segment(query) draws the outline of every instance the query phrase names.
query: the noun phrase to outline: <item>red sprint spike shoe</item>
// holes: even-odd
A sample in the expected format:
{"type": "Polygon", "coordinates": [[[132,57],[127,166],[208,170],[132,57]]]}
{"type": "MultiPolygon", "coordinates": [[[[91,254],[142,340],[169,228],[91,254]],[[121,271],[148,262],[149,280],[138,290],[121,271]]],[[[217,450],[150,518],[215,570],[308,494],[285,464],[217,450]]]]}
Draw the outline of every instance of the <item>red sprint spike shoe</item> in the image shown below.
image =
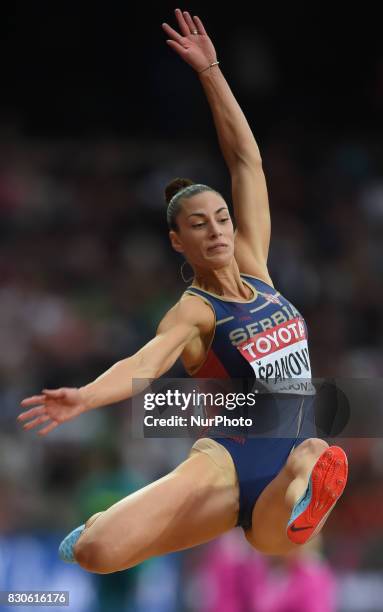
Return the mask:
{"type": "Polygon", "coordinates": [[[308,486],[304,494],[296,503],[292,511],[287,527],[287,537],[296,544],[304,544],[319,532],[344,490],[347,481],[348,469],[347,457],[343,449],[337,446],[331,446],[322,453],[315,464],[310,475],[308,486]]]}

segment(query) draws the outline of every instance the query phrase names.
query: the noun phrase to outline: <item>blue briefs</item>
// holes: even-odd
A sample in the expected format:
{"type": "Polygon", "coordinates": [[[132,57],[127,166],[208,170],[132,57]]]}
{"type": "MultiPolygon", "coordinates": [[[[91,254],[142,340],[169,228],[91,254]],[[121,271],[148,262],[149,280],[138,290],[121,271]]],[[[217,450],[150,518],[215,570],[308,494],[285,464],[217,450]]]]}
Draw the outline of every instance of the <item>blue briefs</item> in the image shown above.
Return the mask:
{"type": "MultiPolygon", "coordinates": [[[[283,419],[278,419],[278,426],[272,431],[258,435],[254,432],[240,432],[236,435],[225,437],[219,435],[209,436],[227,449],[233,460],[237,473],[240,492],[240,507],[237,525],[246,530],[252,527],[252,510],[259,496],[269,483],[274,479],[284,466],[291,451],[306,439],[312,437],[316,437],[316,431],[313,410],[313,396],[293,397],[288,398],[284,397],[278,408],[286,408],[288,403],[290,408],[285,415],[295,413],[295,419],[287,418],[284,424],[288,427],[283,427],[283,419]]],[[[267,399],[264,408],[271,407],[267,399]]],[[[275,413],[275,402],[271,410],[275,413]]]]}

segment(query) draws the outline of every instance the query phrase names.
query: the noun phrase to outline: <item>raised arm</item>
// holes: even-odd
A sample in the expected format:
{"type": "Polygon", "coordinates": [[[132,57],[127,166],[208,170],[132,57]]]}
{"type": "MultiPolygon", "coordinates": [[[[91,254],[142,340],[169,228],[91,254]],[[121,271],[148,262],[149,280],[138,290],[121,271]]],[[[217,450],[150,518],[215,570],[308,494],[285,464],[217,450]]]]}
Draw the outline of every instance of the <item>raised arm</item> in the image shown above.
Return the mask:
{"type": "Polygon", "coordinates": [[[197,73],[208,100],[213,117],[221,150],[231,175],[233,205],[237,229],[236,236],[236,255],[241,271],[251,274],[258,272],[269,279],[267,271],[267,260],[270,238],[270,218],[268,196],[260,152],[252,132],[242,111],[218,65],[211,66],[217,59],[214,47],[201,21],[197,16],[191,17],[189,13],[176,9],[176,17],[181,34],[167,24],[163,24],[163,29],[169,37],[167,42],[197,73]]]}
{"type": "Polygon", "coordinates": [[[21,406],[29,409],[18,416],[18,420],[24,423],[24,429],[32,429],[44,423],[48,423],[44,428],[38,431],[38,435],[45,435],[57,427],[60,423],[71,420],[83,413],[92,409],[107,405],[129,398],[147,386],[145,380],[157,378],[168,371],[182,353],[186,345],[200,335],[200,330],[205,325],[206,307],[198,298],[179,301],[165,316],[158,328],[156,336],[136,353],[132,356],[118,362],[92,382],[80,388],[63,388],[52,390],[44,389],[41,395],[32,396],[23,400],[21,406]],[[132,382],[136,379],[144,379],[142,388],[132,382]]]}

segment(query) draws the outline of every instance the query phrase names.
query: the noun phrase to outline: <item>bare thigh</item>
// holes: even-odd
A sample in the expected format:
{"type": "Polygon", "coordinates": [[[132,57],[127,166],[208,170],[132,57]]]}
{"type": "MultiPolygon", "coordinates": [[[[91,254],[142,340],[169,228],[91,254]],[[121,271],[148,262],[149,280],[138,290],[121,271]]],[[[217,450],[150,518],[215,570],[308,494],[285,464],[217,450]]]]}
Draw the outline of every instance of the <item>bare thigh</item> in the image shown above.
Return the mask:
{"type": "Polygon", "coordinates": [[[292,451],[285,465],[280,472],[263,491],[254,506],[252,514],[252,527],[244,533],[247,539],[259,551],[267,554],[282,555],[300,547],[290,541],[286,533],[287,524],[294,504],[307,487],[308,479],[311,470],[320,454],[328,447],[327,443],[319,439],[308,439],[292,451]]]}
{"type": "Polygon", "coordinates": [[[203,441],[198,441],[187,459],[165,476],[123,499],[91,520],[75,546],[75,556],[80,565],[86,569],[99,573],[106,573],[127,569],[151,557],[181,550],[206,542],[231,529],[236,525],[239,507],[239,490],[234,465],[229,454],[223,446],[217,444],[223,451],[211,448],[204,448],[203,441]]]}

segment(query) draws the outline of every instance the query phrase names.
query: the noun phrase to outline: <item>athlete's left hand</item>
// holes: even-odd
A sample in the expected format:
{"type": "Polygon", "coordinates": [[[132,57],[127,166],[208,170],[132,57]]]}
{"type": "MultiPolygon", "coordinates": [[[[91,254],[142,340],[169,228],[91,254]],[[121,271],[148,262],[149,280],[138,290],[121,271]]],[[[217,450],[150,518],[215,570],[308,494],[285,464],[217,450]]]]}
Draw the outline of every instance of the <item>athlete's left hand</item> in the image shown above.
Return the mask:
{"type": "Polygon", "coordinates": [[[175,9],[175,14],[181,34],[179,33],[166,23],[162,23],[162,28],[169,37],[166,41],[169,46],[177,52],[180,57],[190,65],[195,71],[200,72],[217,60],[215,48],[207,33],[201,20],[196,16],[192,17],[187,11],[181,12],[181,9],[175,9]]]}

